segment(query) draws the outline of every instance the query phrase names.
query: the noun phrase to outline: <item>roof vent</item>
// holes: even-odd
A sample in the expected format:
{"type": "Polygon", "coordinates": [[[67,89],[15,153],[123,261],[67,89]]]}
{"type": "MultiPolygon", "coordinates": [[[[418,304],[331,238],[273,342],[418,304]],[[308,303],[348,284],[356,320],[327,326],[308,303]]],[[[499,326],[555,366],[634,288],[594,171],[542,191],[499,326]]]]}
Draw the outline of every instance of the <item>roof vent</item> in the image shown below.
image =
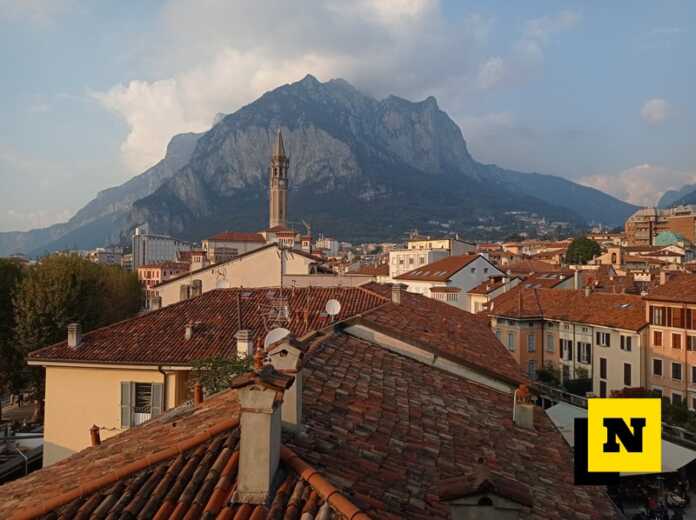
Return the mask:
{"type": "Polygon", "coordinates": [[[68,347],[73,348],[79,347],[82,342],[81,326],[80,323],[74,322],[68,324],[67,329],[67,339],[68,347]]]}

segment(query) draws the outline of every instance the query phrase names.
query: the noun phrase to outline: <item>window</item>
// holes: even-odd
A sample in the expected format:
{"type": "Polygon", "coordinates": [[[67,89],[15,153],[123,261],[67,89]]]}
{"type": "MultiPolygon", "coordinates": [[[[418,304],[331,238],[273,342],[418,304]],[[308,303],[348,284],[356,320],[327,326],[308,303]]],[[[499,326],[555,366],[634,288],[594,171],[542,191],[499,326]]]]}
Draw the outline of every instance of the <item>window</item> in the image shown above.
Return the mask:
{"type": "Polygon", "coordinates": [[[546,352],[554,353],[555,349],[554,339],[553,335],[549,334],[546,337],[546,341],[545,348],[546,352]]]}
{"type": "Polygon", "coordinates": [[[627,363],[624,363],[624,384],[627,388],[631,386],[631,364],[627,363]]]}
{"type": "Polygon", "coordinates": [[[500,342],[501,340],[501,333],[499,329],[496,329],[495,332],[496,337],[500,342]]]}
{"type": "Polygon", "coordinates": [[[662,360],[660,359],[653,359],[653,375],[661,377],[663,374],[663,367],[662,360]]]}
{"type": "Polygon", "coordinates": [[[662,332],[660,331],[654,331],[653,336],[653,346],[660,347],[662,346],[662,332]]]}
{"type": "Polygon", "coordinates": [[[535,352],[536,348],[536,336],[533,334],[529,334],[527,337],[527,342],[528,352],[535,352]]]}
{"type": "Polygon", "coordinates": [[[487,267],[483,269],[484,273],[485,274],[486,274],[490,271],[489,270],[487,267]]]}
{"type": "Polygon", "coordinates": [[[514,352],[515,351],[514,338],[514,334],[515,333],[509,332],[507,338],[507,349],[514,352]]]}
{"type": "Polygon", "coordinates": [[[579,363],[590,364],[591,362],[591,344],[584,342],[577,342],[577,360],[579,363]]]}
{"type": "Polygon", "coordinates": [[[632,350],[632,338],[631,336],[627,336],[621,335],[620,338],[620,349],[629,352],[632,350]]]}
{"type": "Polygon", "coordinates": [[[596,335],[596,342],[599,346],[606,347],[610,347],[611,345],[611,337],[609,333],[597,332],[596,335]]]}
{"type": "Polygon", "coordinates": [[[602,379],[606,379],[607,377],[607,359],[605,358],[599,358],[600,360],[600,378],[602,379]]]}
{"type": "Polygon", "coordinates": [[[536,361],[534,360],[529,360],[528,363],[528,377],[531,379],[536,379],[536,361]]]}
{"type": "Polygon", "coordinates": [[[567,361],[572,361],[573,342],[571,340],[563,339],[559,339],[560,350],[561,358],[567,361]]]}
{"type": "Polygon", "coordinates": [[[672,335],[672,348],[675,349],[681,349],[681,334],[677,334],[675,333],[673,334],[672,335]]]}
{"type": "Polygon", "coordinates": [[[121,428],[127,428],[140,424],[152,418],[161,414],[163,410],[163,383],[149,383],[121,382],[121,428]]]}
{"type": "Polygon", "coordinates": [[[600,397],[604,398],[605,397],[607,396],[607,385],[606,381],[600,381],[599,385],[600,389],[600,397]]]}
{"type": "Polygon", "coordinates": [[[673,405],[677,405],[681,404],[682,400],[682,395],[678,393],[673,391],[672,394],[672,403],[673,405]]]}
{"type": "Polygon", "coordinates": [[[471,267],[473,268],[470,268],[470,271],[473,275],[476,271],[476,268],[475,267],[471,267]]]}
{"type": "Polygon", "coordinates": [[[677,380],[681,380],[682,378],[682,367],[681,363],[678,363],[672,362],[672,379],[677,380]]]}
{"type": "Polygon", "coordinates": [[[667,325],[667,321],[666,317],[667,313],[665,311],[666,309],[662,307],[652,306],[651,305],[650,310],[651,324],[663,326],[667,325]]]}
{"type": "Polygon", "coordinates": [[[413,265],[414,263],[414,259],[415,261],[414,257],[409,257],[409,265],[413,265]]]}
{"type": "Polygon", "coordinates": [[[692,366],[691,369],[692,370],[691,381],[692,383],[696,383],[696,366],[692,366]]]}
{"type": "Polygon", "coordinates": [[[687,346],[687,350],[692,351],[696,351],[696,336],[687,336],[686,344],[687,346]]]}

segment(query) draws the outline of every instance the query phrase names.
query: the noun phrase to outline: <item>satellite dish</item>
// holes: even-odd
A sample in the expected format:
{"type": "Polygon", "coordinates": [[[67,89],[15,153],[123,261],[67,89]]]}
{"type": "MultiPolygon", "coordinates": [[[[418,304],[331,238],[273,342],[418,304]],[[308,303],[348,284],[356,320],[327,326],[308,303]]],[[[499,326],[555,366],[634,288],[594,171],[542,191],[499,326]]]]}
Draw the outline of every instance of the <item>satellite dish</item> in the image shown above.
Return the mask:
{"type": "Polygon", "coordinates": [[[269,345],[270,345],[286,337],[291,333],[287,328],[278,327],[269,331],[264,340],[264,348],[267,349],[269,345]]]}
{"type": "Polygon", "coordinates": [[[341,305],[339,301],[335,299],[331,299],[326,302],[325,309],[326,313],[332,317],[332,318],[339,314],[341,309],[341,305]]]}

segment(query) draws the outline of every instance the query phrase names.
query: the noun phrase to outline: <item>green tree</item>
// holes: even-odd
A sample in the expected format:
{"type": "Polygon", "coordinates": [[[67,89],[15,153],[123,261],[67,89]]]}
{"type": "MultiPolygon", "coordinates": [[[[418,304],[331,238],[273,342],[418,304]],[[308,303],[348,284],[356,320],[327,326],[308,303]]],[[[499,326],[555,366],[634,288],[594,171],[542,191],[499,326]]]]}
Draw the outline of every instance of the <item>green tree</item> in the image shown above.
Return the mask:
{"type": "MultiPolygon", "coordinates": [[[[0,259],[0,398],[8,390],[12,393],[18,392],[22,385],[22,369],[21,356],[15,347],[14,338],[14,330],[15,326],[13,297],[22,276],[22,268],[20,264],[8,259],[0,259]]],[[[0,404],[0,420],[2,417],[2,410],[0,404]]]]}
{"type": "Polygon", "coordinates": [[[252,365],[252,358],[227,359],[221,358],[210,358],[208,359],[198,360],[193,362],[190,382],[192,386],[197,383],[200,383],[206,395],[212,395],[225,389],[229,388],[229,381],[236,375],[249,371],[252,365]]]}
{"type": "MultiPolygon", "coordinates": [[[[74,255],[54,255],[45,258],[39,263],[29,268],[19,284],[14,299],[16,345],[22,360],[30,351],[65,340],[67,325],[71,322],[79,322],[84,332],[130,317],[141,308],[142,292],[136,275],[117,268],[96,264],[74,255]]],[[[41,370],[32,370],[32,383],[39,398],[42,394],[43,376],[41,370]]]]}
{"type": "Polygon", "coordinates": [[[574,264],[585,264],[596,256],[600,255],[602,251],[600,246],[596,241],[583,237],[573,239],[566,253],[566,262],[574,264]]]}

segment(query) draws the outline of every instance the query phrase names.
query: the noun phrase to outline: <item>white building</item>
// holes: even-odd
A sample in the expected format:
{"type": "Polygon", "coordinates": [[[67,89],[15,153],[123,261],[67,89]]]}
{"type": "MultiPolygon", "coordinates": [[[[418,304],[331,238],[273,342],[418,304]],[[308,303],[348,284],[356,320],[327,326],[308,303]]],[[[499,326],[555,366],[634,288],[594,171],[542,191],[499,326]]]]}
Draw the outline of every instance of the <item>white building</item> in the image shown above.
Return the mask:
{"type": "Polygon", "coordinates": [[[165,261],[177,261],[177,252],[191,250],[191,244],[166,235],[161,235],[148,233],[144,228],[137,227],[132,238],[132,269],[137,270],[139,266],[157,263],[165,261]]]}
{"type": "MultiPolygon", "coordinates": [[[[475,254],[468,255],[448,256],[434,262],[426,264],[411,271],[395,277],[395,281],[406,284],[409,292],[419,293],[432,298],[439,299],[465,310],[469,310],[472,306],[467,293],[472,289],[491,277],[503,277],[504,273],[495,266],[484,256],[475,254]]],[[[417,253],[428,253],[438,250],[412,250],[417,253]]]]}

